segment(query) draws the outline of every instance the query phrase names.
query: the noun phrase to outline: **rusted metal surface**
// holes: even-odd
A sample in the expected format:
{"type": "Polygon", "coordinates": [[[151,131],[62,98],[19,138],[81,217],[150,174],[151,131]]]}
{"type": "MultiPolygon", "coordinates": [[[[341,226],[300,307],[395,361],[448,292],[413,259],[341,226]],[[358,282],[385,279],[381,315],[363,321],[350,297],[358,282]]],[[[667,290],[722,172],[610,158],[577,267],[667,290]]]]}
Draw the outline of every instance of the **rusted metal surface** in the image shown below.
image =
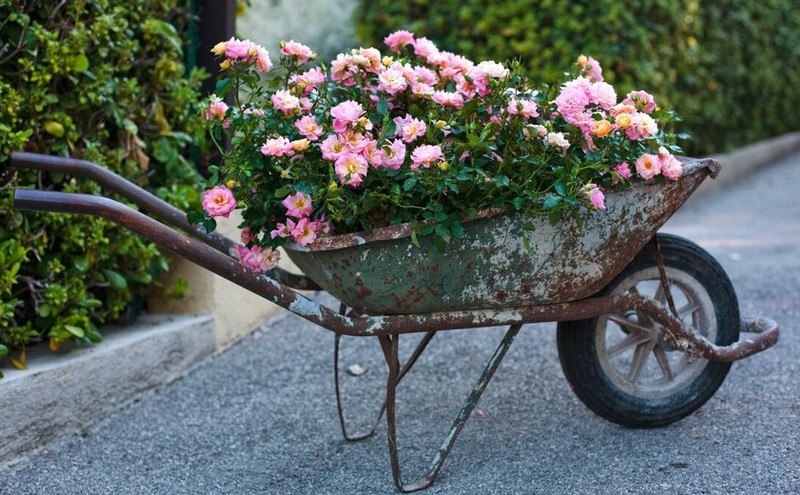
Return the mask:
{"type": "Polygon", "coordinates": [[[485,212],[485,217],[464,223],[464,239],[450,241],[444,253],[435,249],[430,237],[420,239],[420,248],[411,244],[409,224],[377,229],[373,234],[348,234],[324,239],[306,248],[295,245],[286,246],[288,255],[306,275],[346,304],[371,314],[399,314],[557,303],[585,298],[608,284],[646,244],[657,230],[719,164],[711,160],[685,161],[685,175],[678,181],[635,182],[629,189],[609,192],[606,197],[607,210],[590,213],[582,229],[572,218],[553,226],[542,216],[528,218],[518,213],[498,214],[497,210],[485,212]],[[529,251],[523,237],[528,238],[529,251]]]}
{"type": "Polygon", "coordinates": [[[410,483],[403,483],[401,474],[396,436],[396,387],[403,375],[398,358],[399,335],[381,336],[380,340],[389,371],[386,396],[387,436],[390,455],[390,462],[394,481],[397,488],[402,492],[406,493],[425,489],[433,483],[468,419],[494,375],[521,328],[521,325],[512,325],[493,354],[456,417],[442,444],[433,459],[426,473],[417,481],[410,483]]]}
{"type": "MultiPolygon", "coordinates": [[[[342,335],[336,333],[334,345],[334,373],[335,391],[339,421],[343,436],[348,441],[359,441],[373,436],[376,432],[387,406],[386,399],[382,404],[375,421],[370,429],[363,433],[352,434],[348,432],[344,416],[344,409],[340,390],[339,369],[339,352],[342,335]]],[[[432,331],[426,333],[417,345],[412,353],[400,369],[398,375],[394,381],[395,387],[411,369],[421,355],[437,332],[432,331]]]]}
{"type": "MultiPolygon", "coordinates": [[[[202,225],[189,223],[184,212],[130,181],[92,162],[77,159],[23,152],[15,152],[11,154],[10,167],[14,169],[23,169],[62,173],[85,177],[96,182],[108,191],[115,192],[160,220],[185,232],[191,236],[220,251],[227,254],[234,245],[234,241],[217,232],[207,233],[202,225]]],[[[272,274],[276,279],[290,287],[301,290],[319,290],[318,286],[305,276],[296,274],[277,268],[272,274]]]]}

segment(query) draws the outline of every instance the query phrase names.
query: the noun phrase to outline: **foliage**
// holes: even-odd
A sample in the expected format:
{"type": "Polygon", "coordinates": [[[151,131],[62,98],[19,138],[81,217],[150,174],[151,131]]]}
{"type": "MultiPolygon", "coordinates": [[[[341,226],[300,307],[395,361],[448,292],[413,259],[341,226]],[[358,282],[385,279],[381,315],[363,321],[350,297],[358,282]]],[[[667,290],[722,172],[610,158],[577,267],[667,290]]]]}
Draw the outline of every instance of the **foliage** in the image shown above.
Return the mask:
{"type": "MultiPolygon", "coordinates": [[[[198,201],[196,172],[184,156],[187,146],[196,141],[195,107],[203,74],[198,70],[187,70],[183,63],[183,33],[189,18],[185,1],[103,0],[64,2],[0,0],[0,166],[5,167],[11,151],[21,150],[86,159],[105,166],[184,209],[198,201]]],[[[74,216],[27,213],[12,210],[12,188],[52,188],[71,192],[100,193],[97,186],[81,179],[31,172],[3,173],[0,203],[0,351],[20,349],[18,364],[24,365],[24,346],[47,338],[53,351],[64,341],[97,342],[101,337],[94,325],[122,318],[134,298],[142,295],[148,283],[168,269],[167,259],[152,245],[103,219],[74,216]]]]}
{"type": "Polygon", "coordinates": [[[518,63],[509,68],[492,61],[477,63],[438,48],[408,32],[399,32],[386,39],[395,56],[383,56],[376,48],[358,49],[338,56],[328,71],[310,67],[311,49],[293,41],[282,44],[281,71],[272,71],[266,81],[260,76],[271,67],[266,51],[250,42],[233,40],[215,46],[227,74],[216,86],[221,95],[231,90],[236,105],[229,107],[215,95],[210,98],[206,113],[215,140],[233,144],[230,150],[222,149],[226,163],[211,178],[215,187],[204,194],[204,217],[194,216],[212,227],[215,216],[227,216],[235,206],[243,207],[244,244],[237,252],[241,261],[252,269],[272,269],[277,261],[274,249],[290,239],[304,246],[332,230],[341,233],[410,222],[416,235],[435,234],[434,243],[443,249],[447,240],[463,236],[462,221],[487,208],[512,208],[531,214],[546,214],[554,224],[566,215],[580,219],[587,210],[604,209],[602,189],[628,186],[628,179],[652,179],[658,173],[676,181],[682,167],[669,151],[679,151],[675,136],[658,127],[674,118],[671,112],[657,106],[648,93],[640,92],[619,99],[611,85],[604,82],[598,62],[582,55],[569,82],[561,86],[535,88],[519,75],[518,63]]]}
{"type": "Polygon", "coordinates": [[[408,29],[431,39],[445,49],[479,59],[520,59],[530,78],[551,83],[559,77],[565,60],[574,60],[580,53],[591,53],[615,75],[608,80],[623,91],[644,87],[666,106],[680,107],[686,128],[694,138],[687,146],[693,155],[717,153],[760,139],[799,129],[796,119],[786,119],[785,109],[800,105],[800,71],[795,70],[800,48],[800,11],[791,0],[766,0],[761,2],[680,0],[645,0],[638,2],[620,2],[613,0],[516,0],[497,2],[474,0],[412,0],[404,3],[391,0],[362,0],[356,10],[358,36],[364,44],[374,44],[396,29],[408,29]]]}

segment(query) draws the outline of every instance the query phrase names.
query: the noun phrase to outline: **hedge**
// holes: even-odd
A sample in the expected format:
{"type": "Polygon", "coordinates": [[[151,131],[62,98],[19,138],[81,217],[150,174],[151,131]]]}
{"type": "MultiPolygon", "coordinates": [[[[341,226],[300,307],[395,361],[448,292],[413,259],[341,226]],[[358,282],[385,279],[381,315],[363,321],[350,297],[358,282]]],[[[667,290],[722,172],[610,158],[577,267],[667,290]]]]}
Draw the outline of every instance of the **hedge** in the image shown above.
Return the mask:
{"type": "MultiPolygon", "coordinates": [[[[96,162],[155,192],[159,196],[184,209],[197,205],[200,178],[185,154],[200,132],[196,109],[203,72],[184,66],[184,37],[190,19],[189,0],[102,0],[62,2],[18,0],[0,0],[0,169],[5,167],[11,151],[20,150],[81,158],[96,162]]],[[[25,348],[33,343],[47,340],[54,351],[65,341],[99,342],[98,325],[124,318],[139,302],[150,284],[168,269],[168,260],[154,245],[105,220],[87,217],[13,211],[11,189],[36,187],[71,192],[100,193],[99,187],[80,178],[27,172],[3,173],[0,178],[0,360],[8,353],[15,366],[24,368],[25,348]]],[[[186,287],[180,285],[164,289],[178,293],[186,287]]]]}
{"type": "Polygon", "coordinates": [[[787,110],[800,105],[800,72],[796,67],[800,57],[800,11],[793,0],[763,0],[755,3],[735,0],[645,0],[638,2],[620,2],[616,0],[511,0],[491,3],[480,0],[361,0],[356,15],[358,37],[366,45],[378,45],[386,34],[402,28],[433,40],[443,49],[460,52],[476,60],[521,58],[531,78],[540,82],[555,83],[560,70],[582,53],[600,60],[608,80],[623,90],[646,89],[685,118],[681,127],[692,135],[692,141],[683,145],[695,155],[723,152],[746,143],[800,129],[797,119],[787,117],[787,110]]]}

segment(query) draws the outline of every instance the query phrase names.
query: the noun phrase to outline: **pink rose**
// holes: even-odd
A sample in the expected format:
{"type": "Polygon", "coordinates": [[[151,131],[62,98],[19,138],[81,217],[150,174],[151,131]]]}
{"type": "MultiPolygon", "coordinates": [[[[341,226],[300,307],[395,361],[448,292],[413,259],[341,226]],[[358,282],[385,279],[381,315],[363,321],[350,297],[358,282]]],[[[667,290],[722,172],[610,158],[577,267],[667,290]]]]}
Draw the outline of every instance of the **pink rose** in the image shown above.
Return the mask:
{"type": "Polygon", "coordinates": [[[295,122],[295,126],[304,137],[310,141],[315,141],[319,139],[324,132],[324,129],[318,124],[313,116],[309,115],[305,115],[295,122]]]}
{"type": "Polygon", "coordinates": [[[307,218],[302,218],[292,230],[292,236],[295,242],[303,246],[313,243],[317,236],[317,230],[314,228],[319,226],[316,222],[312,222],[307,218]]]}
{"type": "Polygon", "coordinates": [[[260,149],[261,153],[267,156],[290,156],[294,154],[294,150],[290,141],[286,137],[269,138],[260,149]]]}
{"type": "Polygon", "coordinates": [[[438,52],[438,48],[436,46],[433,42],[426,38],[422,37],[423,38],[416,38],[413,44],[414,46],[414,51],[416,56],[426,59],[433,54],[438,52]]]}
{"type": "Polygon", "coordinates": [[[390,145],[384,147],[384,160],[382,164],[384,167],[396,170],[400,168],[405,160],[406,152],[406,145],[399,139],[397,139],[392,141],[390,145]]]}
{"type": "Polygon", "coordinates": [[[304,64],[316,56],[309,47],[300,43],[290,40],[290,41],[282,43],[281,52],[282,54],[290,57],[296,59],[299,64],[304,64]]]}
{"type": "Polygon", "coordinates": [[[659,147],[659,153],[660,169],[662,174],[669,179],[675,181],[682,175],[683,167],[680,161],[667,150],[663,147],[659,147]]]}
{"type": "Polygon", "coordinates": [[[296,218],[304,218],[311,214],[313,210],[312,198],[308,195],[298,191],[293,195],[289,195],[282,201],[282,205],[287,209],[287,215],[296,218]]]}
{"type": "Polygon", "coordinates": [[[604,203],[605,197],[601,190],[596,184],[591,183],[585,186],[585,191],[588,195],[591,203],[596,209],[601,210],[607,209],[604,203]]]}
{"type": "Polygon", "coordinates": [[[393,66],[386,69],[379,74],[379,81],[378,90],[387,92],[391,95],[395,95],[405,90],[408,86],[408,82],[403,71],[402,66],[396,68],[393,63],[393,66]]]}
{"type": "Polygon", "coordinates": [[[384,42],[394,53],[399,53],[402,48],[407,45],[414,45],[414,38],[413,33],[403,30],[399,30],[385,37],[384,42]]]}
{"type": "Polygon", "coordinates": [[[594,82],[589,88],[589,94],[591,102],[598,105],[604,109],[609,110],[616,105],[617,101],[616,102],[617,97],[614,88],[610,84],[603,82],[594,82]]]}
{"type": "Polygon", "coordinates": [[[644,91],[631,91],[621,103],[634,106],[638,110],[646,113],[650,113],[656,108],[656,103],[652,95],[644,91]]]}
{"type": "Polygon", "coordinates": [[[507,110],[509,114],[514,115],[520,114],[526,117],[531,118],[538,117],[539,115],[535,101],[526,99],[517,100],[516,98],[512,97],[508,105],[507,110]]]}
{"type": "Polygon", "coordinates": [[[344,143],[340,141],[337,135],[331,134],[323,140],[319,147],[322,154],[323,159],[331,161],[334,161],[340,157],[347,149],[344,143]]]}
{"type": "Polygon", "coordinates": [[[630,169],[630,165],[626,162],[620,162],[617,166],[612,169],[622,178],[626,180],[630,179],[632,177],[632,173],[630,169]]]}
{"type": "Polygon", "coordinates": [[[434,162],[443,160],[444,156],[440,146],[438,145],[423,145],[416,148],[412,153],[411,158],[412,162],[411,167],[413,170],[417,170],[421,166],[428,169],[434,162]]]}
{"type": "Polygon", "coordinates": [[[228,109],[228,105],[223,101],[214,95],[212,96],[208,107],[205,113],[205,120],[223,120],[225,116],[228,109]]]}
{"type": "Polygon", "coordinates": [[[295,227],[295,223],[291,218],[287,218],[285,223],[280,223],[276,224],[276,228],[270,232],[271,239],[275,239],[277,237],[286,238],[290,236],[292,231],[295,227]]]}
{"type": "Polygon", "coordinates": [[[300,100],[296,97],[286,90],[279,90],[269,98],[277,110],[278,109],[288,116],[300,107],[300,100]]]}
{"type": "Polygon", "coordinates": [[[456,108],[462,108],[464,105],[464,98],[460,93],[454,92],[439,91],[435,91],[432,95],[432,99],[436,102],[444,106],[448,106],[456,108]]]}
{"type": "Polygon", "coordinates": [[[364,115],[365,111],[360,103],[350,100],[348,100],[337,105],[330,110],[330,114],[334,119],[333,126],[335,131],[338,133],[344,132],[348,125],[356,123],[361,116],[364,115]]]}
{"type": "Polygon", "coordinates": [[[208,213],[210,217],[217,217],[221,216],[227,218],[236,206],[236,201],[231,190],[224,186],[217,186],[210,190],[205,191],[202,203],[202,208],[208,213]]]}
{"type": "Polygon", "coordinates": [[[362,182],[363,178],[368,172],[368,163],[366,159],[359,154],[353,153],[348,151],[342,154],[335,162],[334,169],[340,179],[341,183],[357,187],[362,182]]]}
{"type": "Polygon", "coordinates": [[[589,98],[583,88],[579,86],[565,86],[562,90],[560,94],[556,97],[555,102],[559,112],[566,118],[568,118],[576,114],[583,113],[584,109],[589,103],[589,98]]]}
{"type": "Polygon", "coordinates": [[[661,172],[661,163],[659,158],[657,155],[649,154],[644,154],[638,158],[635,163],[636,169],[640,176],[646,180],[650,180],[661,172]]]}

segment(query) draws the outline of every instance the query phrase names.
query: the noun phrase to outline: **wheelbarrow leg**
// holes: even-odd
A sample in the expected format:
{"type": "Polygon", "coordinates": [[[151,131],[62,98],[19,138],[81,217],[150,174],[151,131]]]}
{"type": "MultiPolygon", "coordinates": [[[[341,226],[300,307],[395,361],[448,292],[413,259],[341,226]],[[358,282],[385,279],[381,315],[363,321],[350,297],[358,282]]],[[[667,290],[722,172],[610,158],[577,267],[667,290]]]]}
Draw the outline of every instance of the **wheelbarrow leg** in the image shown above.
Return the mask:
{"type": "MultiPolygon", "coordinates": [[[[342,335],[337,333],[335,336],[334,349],[334,370],[335,390],[338,415],[343,436],[346,441],[359,441],[370,437],[375,434],[379,425],[387,404],[385,399],[371,428],[365,433],[352,434],[348,433],[344,416],[344,408],[341,396],[340,388],[339,369],[339,355],[340,343],[342,335]]],[[[436,332],[432,331],[425,334],[416,347],[399,372],[398,377],[396,382],[399,383],[405,375],[413,366],[419,357],[424,351],[436,332]]]]}
{"type": "Polygon", "coordinates": [[[401,477],[396,436],[396,390],[401,374],[401,369],[398,357],[398,348],[399,334],[387,335],[379,337],[389,370],[387,381],[386,410],[387,422],[387,434],[392,472],[395,484],[400,491],[406,493],[424,489],[430,486],[433,482],[450,452],[458,436],[514,340],[522,325],[512,325],[506,333],[500,344],[487,364],[455,419],[446,437],[432,461],[425,476],[413,483],[403,484],[401,477]]]}

